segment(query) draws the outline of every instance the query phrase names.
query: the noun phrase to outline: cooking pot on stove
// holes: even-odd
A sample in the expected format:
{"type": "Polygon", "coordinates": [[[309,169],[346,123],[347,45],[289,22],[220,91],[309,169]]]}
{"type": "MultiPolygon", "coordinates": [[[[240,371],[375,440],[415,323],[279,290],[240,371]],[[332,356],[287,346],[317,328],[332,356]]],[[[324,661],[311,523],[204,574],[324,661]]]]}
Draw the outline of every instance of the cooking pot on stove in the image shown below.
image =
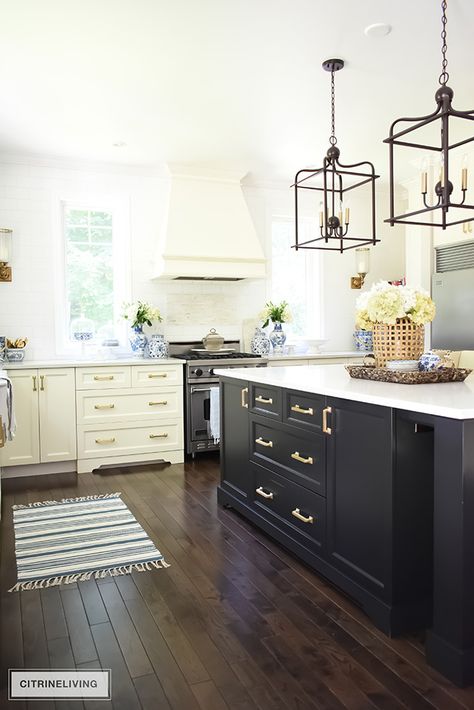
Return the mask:
{"type": "Polygon", "coordinates": [[[211,351],[216,351],[221,349],[224,344],[224,337],[218,334],[214,328],[211,328],[210,332],[201,340],[203,344],[205,349],[211,351]]]}

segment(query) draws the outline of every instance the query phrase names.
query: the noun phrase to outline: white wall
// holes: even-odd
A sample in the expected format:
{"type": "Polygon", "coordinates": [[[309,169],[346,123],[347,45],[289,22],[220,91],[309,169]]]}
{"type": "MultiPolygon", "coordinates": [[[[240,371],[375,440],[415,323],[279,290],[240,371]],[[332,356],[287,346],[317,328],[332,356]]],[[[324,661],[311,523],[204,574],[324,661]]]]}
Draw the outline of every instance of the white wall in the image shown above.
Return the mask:
{"type": "MultiPolygon", "coordinates": [[[[227,338],[241,338],[243,321],[254,319],[263,306],[267,295],[265,281],[248,281],[229,283],[159,281],[151,279],[158,238],[168,197],[169,184],[162,171],[77,164],[48,160],[29,160],[0,155],[0,226],[13,227],[13,283],[0,283],[0,334],[13,338],[24,336],[29,338],[28,359],[57,356],[54,310],[55,298],[53,255],[60,236],[55,221],[57,202],[63,195],[106,194],[127,202],[130,215],[130,289],[132,298],[149,301],[162,309],[166,326],[160,328],[169,339],[197,339],[203,337],[210,327],[215,327],[227,338]]],[[[359,291],[351,290],[349,281],[354,272],[355,257],[352,251],[344,254],[324,253],[323,260],[324,317],[327,341],[325,349],[352,349],[354,303],[359,291]]],[[[398,278],[404,275],[403,229],[389,227],[381,222],[387,211],[387,196],[380,186],[378,201],[378,230],[383,242],[372,249],[372,265],[367,284],[380,279],[398,278]]],[[[271,233],[271,215],[293,216],[292,192],[289,187],[267,185],[246,186],[244,193],[262,245],[267,250],[271,233]]],[[[353,200],[350,213],[355,215],[359,205],[353,200]]]]}

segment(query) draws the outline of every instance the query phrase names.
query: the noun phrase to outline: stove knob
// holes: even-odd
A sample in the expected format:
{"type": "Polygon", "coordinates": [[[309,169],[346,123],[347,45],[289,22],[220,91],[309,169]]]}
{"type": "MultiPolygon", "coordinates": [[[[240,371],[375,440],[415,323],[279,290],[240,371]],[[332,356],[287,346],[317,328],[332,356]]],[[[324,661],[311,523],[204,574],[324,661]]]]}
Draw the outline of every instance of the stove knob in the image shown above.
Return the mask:
{"type": "Polygon", "coordinates": [[[210,376],[214,375],[214,368],[210,368],[209,370],[209,374],[210,376]]]}
{"type": "Polygon", "coordinates": [[[200,368],[198,368],[194,370],[194,374],[198,377],[202,376],[203,372],[204,371],[200,368]]]}

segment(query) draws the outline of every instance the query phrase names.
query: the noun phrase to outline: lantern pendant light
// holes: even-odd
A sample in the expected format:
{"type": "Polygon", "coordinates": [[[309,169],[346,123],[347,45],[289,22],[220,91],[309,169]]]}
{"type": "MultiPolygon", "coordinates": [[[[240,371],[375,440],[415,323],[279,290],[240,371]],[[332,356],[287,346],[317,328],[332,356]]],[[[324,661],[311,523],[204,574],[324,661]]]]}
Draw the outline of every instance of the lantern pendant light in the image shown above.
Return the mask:
{"type": "Polygon", "coordinates": [[[474,121],[474,110],[462,111],[455,110],[452,106],[454,92],[447,84],[449,77],[447,70],[447,34],[446,30],[447,18],[447,0],[441,1],[442,24],[441,38],[442,70],[438,80],[440,85],[435,95],[436,109],[433,113],[417,118],[399,118],[391,124],[389,137],[383,141],[389,145],[390,218],[384,220],[392,225],[396,223],[440,227],[444,230],[448,226],[467,223],[474,220],[474,205],[465,203],[468,184],[468,172],[466,155],[461,162],[459,170],[460,180],[455,186],[450,179],[450,152],[473,141],[472,125],[463,121],[474,121]],[[428,196],[428,176],[425,156],[422,161],[420,196],[420,208],[400,215],[395,214],[394,146],[401,146],[434,152],[439,155],[439,177],[434,187],[434,196],[428,196]],[[440,120],[440,145],[427,144],[424,138],[422,143],[412,142],[412,133],[440,120]],[[453,125],[469,126],[471,137],[452,140],[451,136],[453,125]],[[448,221],[450,208],[453,217],[448,221]],[[426,221],[422,220],[426,214],[426,221]]]}
{"type": "Polygon", "coordinates": [[[344,61],[340,59],[328,59],[323,62],[322,68],[331,74],[331,135],[329,139],[330,146],[323,160],[323,167],[316,169],[301,169],[296,174],[294,183],[295,217],[295,243],[292,248],[297,249],[313,249],[342,252],[365,245],[374,245],[380,240],[376,238],[375,189],[375,180],[377,176],[372,162],[366,161],[346,166],[340,162],[340,150],[337,146],[337,139],[335,133],[335,73],[344,68],[344,61]],[[368,184],[370,191],[370,205],[368,205],[370,225],[368,233],[360,236],[351,236],[350,231],[352,226],[350,210],[347,200],[347,192],[368,184]],[[311,211],[319,214],[311,224],[309,238],[301,239],[301,196],[319,196],[319,208],[315,209],[313,203],[311,211]]]}

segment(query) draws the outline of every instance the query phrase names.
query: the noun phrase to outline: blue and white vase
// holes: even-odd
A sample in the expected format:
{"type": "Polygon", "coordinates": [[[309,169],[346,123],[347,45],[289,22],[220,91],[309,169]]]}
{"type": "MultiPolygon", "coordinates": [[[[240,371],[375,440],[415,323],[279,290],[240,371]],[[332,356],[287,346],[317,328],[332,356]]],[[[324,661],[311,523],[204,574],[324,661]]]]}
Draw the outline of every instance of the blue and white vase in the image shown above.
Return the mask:
{"type": "Polygon", "coordinates": [[[271,345],[270,339],[262,328],[256,326],[254,335],[251,342],[251,353],[262,356],[266,356],[270,353],[271,345]]]}
{"type": "Polygon", "coordinates": [[[281,322],[275,322],[273,331],[270,333],[269,338],[274,352],[279,353],[283,352],[283,347],[286,341],[286,335],[283,330],[281,322]]]}
{"type": "Polygon", "coordinates": [[[368,352],[372,352],[373,348],[373,335],[372,331],[368,330],[356,329],[353,335],[356,350],[361,351],[368,352]]]}
{"type": "Polygon", "coordinates": [[[131,348],[135,356],[142,358],[145,356],[145,351],[147,346],[148,340],[147,336],[143,332],[143,326],[139,325],[131,328],[133,332],[129,339],[130,341],[131,348]]]}
{"type": "Polygon", "coordinates": [[[148,343],[148,356],[151,358],[167,358],[169,354],[169,345],[162,334],[153,334],[150,339],[148,343]]]}
{"type": "Polygon", "coordinates": [[[428,371],[440,368],[442,358],[437,354],[431,351],[429,351],[422,354],[419,360],[418,367],[419,371],[428,371]]]}

